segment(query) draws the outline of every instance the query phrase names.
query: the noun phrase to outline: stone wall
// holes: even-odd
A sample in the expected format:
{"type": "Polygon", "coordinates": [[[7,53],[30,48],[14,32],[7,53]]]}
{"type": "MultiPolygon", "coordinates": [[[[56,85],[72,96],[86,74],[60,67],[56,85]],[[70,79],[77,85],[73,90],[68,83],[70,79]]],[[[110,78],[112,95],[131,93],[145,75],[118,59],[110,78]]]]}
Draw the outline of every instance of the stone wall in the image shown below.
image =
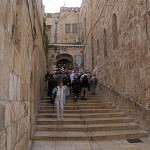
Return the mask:
{"type": "Polygon", "coordinates": [[[34,128],[33,125],[35,122],[37,111],[37,104],[40,98],[43,89],[44,77],[46,65],[44,49],[43,44],[43,39],[42,28],[43,24],[42,17],[43,13],[40,14],[39,12],[43,12],[42,7],[41,1],[39,0],[34,1],[30,0],[15,0],[11,1],[7,0],[1,0],[0,5],[0,69],[0,131],[0,150],[29,150],[31,143],[31,139],[34,128]],[[39,8],[39,4],[41,5],[39,8]]]}
{"type": "Polygon", "coordinates": [[[51,33],[49,37],[50,37],[50,43],[76,43],[78,38],[80,38],[79,32],[80,33],[79,15],[79,8],[69,7],[63,7],[61,8],[60,9],[60,13],[52,14],[46,14],[46,24],[49,26],[51,26],[49,33],[51,33]],[[73,33],[72,26],[74,23],[77,24],[78,31],[76,32],[78,33],[73,33]],[[70,33],[65,33],[65,26],[66,24],[70,24],[70,33]]]}
{"type": "MultiPolygon", "coordinates": [[[[74,47],[69,46],[65,47],[66,46],[57,46],[49,48],[47,56],[47,70],[51,71],[52,73],[56,72],[54,70],[56,69],[57,57],[58,56],[62,54],[66,55],[64,54],[70,55],[73,59],[73,65],[74,69],[76,67],[78,67],[76,63],[76,56],[82,56],[82,46],[75,46],[77,47],[73,46],[74,47]]],[[[82,65],[78,68],[81,70],[82,70],[83,66],[82,65]]]]}
{"type": "MultiPolygon", "coordinates": [[[[150,73],[150,26],[150,1],[136,0],[103,0],[99,1],[95,0],[83,0],[80,13],[81,31],[81,35],[83,40],[84,46],[84,60],[85,68],[87,68],[96,74],[101,82],[106,85],[117,91],[126,95],[133,99],[134,101],[147,109],[150,109],[150,73]],[[91,61],[88,60],[91,56],[91,61]]],[[[136,116],[138,114],[131,114],[137,120],[143,120],[142,117],[144,117],[145,113],[142,113],[142,107],[138,107],[140,115],[136,116]]],[[[149,122],[147,116],[145,120],[148,124],[149,122]]],[[[132,102],[127,102],[129,106],[132,102]]],[[[150,111],[144,111],[148,114],[150,111]]],[[[137,110],[137,107],[134,109],[137,110]]]]}
{"type": "MultiPolygon", "coordinates": [[[[60,13],[56,13],[52,14],[53,13],[47,13],[45,14],[46,22],[48,29],[48,35],[50,43],[50,47],[48,51],[47,60],[47,69],[48,71],[53,72],[54,68],[56,68],[57,60],[56,62],[56,57],[61,54],[66,54],[71,55],[72,58],[73,56],[73,67],[77,67],[76,66],[75,60],[77,55],[80,56],[82,56],[82,46],[80,40],[80,29],[79,16],[80,8],[76,7],[61,7],[60,9],[60,13]],[[70,24],[70,33],[66,33],[65,30],[65,28],[66,24],[70,24]],[[77,24],[77,33],[73,33],[73,24],[77,24]],[[60,46],[59,44],[61,43],[62,45],[60,46]]],[[[80,66],[79,69],[82,70],[83,66],[80,66]]]]}

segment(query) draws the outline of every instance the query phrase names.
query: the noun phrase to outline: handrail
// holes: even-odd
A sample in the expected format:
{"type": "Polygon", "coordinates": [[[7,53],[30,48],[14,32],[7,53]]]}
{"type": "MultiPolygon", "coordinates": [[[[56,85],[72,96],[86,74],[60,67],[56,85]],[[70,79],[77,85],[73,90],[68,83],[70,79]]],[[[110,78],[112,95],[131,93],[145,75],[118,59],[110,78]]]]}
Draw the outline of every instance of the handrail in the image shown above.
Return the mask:
{"type": "Polygon", "coordinates": [[[101,82],[99,82],[100,84],[104,86],[110,90],[115,92],[126,98],[132,102],[136,104],[134,105],[137,105],[147,110],[148,111],[150,111],[150,109],[148,108],[147,108],[134,100],[128,96],[118,91],[117,91],[114,89],[106,85],[101,82]]]}

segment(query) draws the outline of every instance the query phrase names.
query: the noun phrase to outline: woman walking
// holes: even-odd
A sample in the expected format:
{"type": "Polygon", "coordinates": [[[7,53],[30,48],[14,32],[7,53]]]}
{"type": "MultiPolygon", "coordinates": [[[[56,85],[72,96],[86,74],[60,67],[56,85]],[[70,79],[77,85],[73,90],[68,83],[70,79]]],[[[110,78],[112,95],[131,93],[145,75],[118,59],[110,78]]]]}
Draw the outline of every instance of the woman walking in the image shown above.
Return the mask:
{"type": "Polygon", "coordinates": [[[66,89],[63,85],[63,83],[64,82],[60,81],[58,82],[58,86],[54,88],[53,92],[52,93],[55,98],[54,97],[56,106],[57,114],[57,120],[60,121],[58,120],[63,120],[63,116],[64,106],[66,98],[66,89]]]}

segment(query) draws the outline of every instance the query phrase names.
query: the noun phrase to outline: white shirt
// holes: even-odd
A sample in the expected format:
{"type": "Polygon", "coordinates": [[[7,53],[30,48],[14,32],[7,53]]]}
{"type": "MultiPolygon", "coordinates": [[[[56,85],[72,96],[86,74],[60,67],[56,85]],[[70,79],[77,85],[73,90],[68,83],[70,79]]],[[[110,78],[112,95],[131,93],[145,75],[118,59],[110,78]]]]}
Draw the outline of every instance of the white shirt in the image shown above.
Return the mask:
{"type": "Polygon", "coordinates": [[[61,101],[63,94],[63,88],[61,86],[61,89],[58,85],[57,95],[56,96],[56,100],[57,100],[61,101]]]}

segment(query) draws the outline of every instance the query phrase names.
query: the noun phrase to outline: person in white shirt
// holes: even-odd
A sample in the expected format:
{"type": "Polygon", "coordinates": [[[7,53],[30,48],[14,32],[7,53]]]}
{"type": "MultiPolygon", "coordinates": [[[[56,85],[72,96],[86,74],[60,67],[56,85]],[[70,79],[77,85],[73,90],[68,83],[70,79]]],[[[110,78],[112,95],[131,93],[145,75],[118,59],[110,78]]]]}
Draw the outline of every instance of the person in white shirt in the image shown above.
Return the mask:
{"type": "Polygon", "coordinates": [[[63,120],[63,116],[64,106],[66,99],[66,89],[63,85],[63,83],[64,82],[60,81],[58,82],[58,86],[54,88],[53,92],[51,93],[54,95],[56,95],[55,100],[56,107],[57,113],[57,120],[60,121],[58,120],[63,120]]]}
{"type": "Polygon", "coordinates": [[[75,74],[73,70],[70,76],[70,79],[72,85],[72,82],[74,79],[75,74]]]}

